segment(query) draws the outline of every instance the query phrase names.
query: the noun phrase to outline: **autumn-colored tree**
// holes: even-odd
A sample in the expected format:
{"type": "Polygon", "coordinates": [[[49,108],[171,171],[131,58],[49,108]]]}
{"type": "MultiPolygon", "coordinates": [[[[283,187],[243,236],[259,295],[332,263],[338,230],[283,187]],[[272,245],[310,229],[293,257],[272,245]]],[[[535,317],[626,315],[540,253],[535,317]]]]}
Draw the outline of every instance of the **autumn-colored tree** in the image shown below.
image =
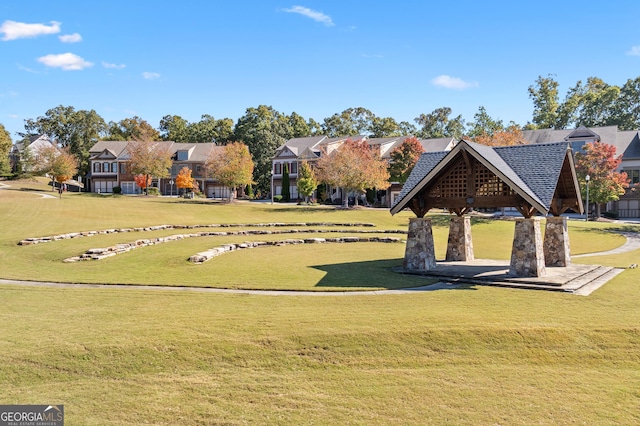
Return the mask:
{"type": "Polygon", "coordinates": [[[519,126],[515,124],[512,124],[505,129],[496,131],[492,134],[485,133],[476,137],[474,141],[477,143],[490,146],[509,146],[527,144],[527,143],[519,126]]]}
{"type": "Polygon", "coordinates": [[[390,155],[390,162],[389,171],[392,181],[396,181],[404,184],[424,150],[422,145],[416,137],[407,137],[400,145],[393,149],[390,155]]]}
{"type": "Polygon", "coordinates": [[[138,187],[142,190],[143,190],[148,187],[152,183],[152,179],[151,176],[148,176],[140,174],[134,176],[134,181],[138,187]]]}
{"type": "Polygon", "coordinates": [[[195,178],[192,177],[192,170],[188,167],[184,166],[186,167],[182,167],[175,180],[177,188],[185,189],[188,193],[189,192],[194,189],[197,185],[195,178]]]}
{"type": "Polygon", "coordinates": [[[148,191],[149,182],[152,177],[161,178],[169,177],[172,163],[172,155],[167,144],[153,141],[147,138],[136,139],[127,145],[127,149],[129,156],[129,169],[133,175],[142,175],[146,178],[142,181],[146,184],[143,188],[147,195],[148,191]]]}
{"type": "MultiPolygon", "coordinates": [[[[55,177],[53,173],[53,169],[56,158],[62,153],[54,144],[49,146],[45,147],[38,150],[38,155],[33,160],[33,164],[34,172],[39,175],[48,176],[51,180],[51,191],[54,191],[55,187],[55,177]]],[[[30,151],[28,148],[24,151],[30,151]]]]}
{"type": "Polygon", "coordinates": [[[305,202],[309,203],[309,198],[317,187],[318,183],[316,176],[308,162],[302,161],[299,167],[297,180],[296,184],[297,184],[298,193],[305,197],[305,202]]]}
{"type": "MultiPolygon", "coordinates": [[[[213,149],[206,163],[207,174],[219,183],[234,190],[238,187],[252,183],[252,177],[254,166],[248,147],[244,144],[240,142],[234,142],[214,150],[213,149]]],[[[231,201],[233,196],[234,191],[230,191],[229,201],[231,201]]]]}
{"type": "Polygon", "coordinates": [[[385,189],[389,187],[389,177],[388,164],[372,151],[367,143],[362,140],[354,141],[348,138],[341,146],[330,154],[320,158],[317,163],[317,174],[320,180],[330,185],[341,187],[344,191],[344,206],[348,207],[348,192],[354,192],[358,195],[362,194],[369,188],[385,189]]]}
{"type": "MultiPolygon", "coordinates": [[[[586,199],[586,176],[590,176],[589,189],[590,201],[596,204],[596,215],[600,218],[600,206],[605,203],[618,200],[620,196],[625,195],[625,190],[629,185],[629,180],[625,172],[618,172],[617,170],[622,160],[622,156],[617,156],[615,146],[599,142],[595,142],[585,144],[582,152],[576,153],[576,170],[581,186],[582,197],[586,199]]],[[[589,205],[586,210],[589,211],[589,205]]]]}
{"type": "Polygon", "coordinates": [[[79,162],[76,156],[71,153],[69,148],[67,147],[62,149],[59,155],[54,159],[52,168],[50,173],[53,176],[60,186],[60,192],[59,190],[60,198],[62,195],[62,187],[63,183],[72,178],[76,174],[78,173],[79,166],[79,162]]]}

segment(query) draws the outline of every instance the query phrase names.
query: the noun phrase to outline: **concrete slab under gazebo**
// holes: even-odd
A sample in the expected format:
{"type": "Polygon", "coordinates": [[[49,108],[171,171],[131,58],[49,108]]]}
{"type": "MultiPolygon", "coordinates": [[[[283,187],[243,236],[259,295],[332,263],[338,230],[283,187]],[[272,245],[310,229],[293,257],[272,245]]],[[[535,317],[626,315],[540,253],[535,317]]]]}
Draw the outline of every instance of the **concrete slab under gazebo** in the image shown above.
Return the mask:
{"type": "Polygon", "coordinates": [[[546,275],[546,266],[565,267],[570,266],[569,241],[566,218],[560,215],[570,209],[582,214],[583,208],[571,147],[566,143],[537,144],[499,147],[491,147],[462,140],[449,152],[423,153],[391,209],[393,215],[406,208],[411,209],[417,217],[410,219],[406,251],[403,267],[407,271],[426,271],[437,268],[430,218],[424,217],[431,208],[445,209],[454,214],[450,223],[446,261],[474,261],[470,218],[466,214],[473,209],[515,207],[524,217],[516,220],[509,271],[509,275],[517,277],[540,277],[546,275]],[[542,241],[539,215],[547,216],[550,213],[553,217],[547,217],[544,242],[542,241]]]}

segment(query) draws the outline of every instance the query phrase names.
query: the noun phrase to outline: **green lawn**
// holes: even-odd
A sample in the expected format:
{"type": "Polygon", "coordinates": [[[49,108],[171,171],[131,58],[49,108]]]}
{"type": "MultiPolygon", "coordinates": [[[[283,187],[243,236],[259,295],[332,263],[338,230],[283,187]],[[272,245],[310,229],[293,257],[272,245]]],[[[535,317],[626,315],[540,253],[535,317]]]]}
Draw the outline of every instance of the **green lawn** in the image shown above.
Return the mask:
{"type": "MultiPolygon", "coordinates": [[[[628,269],[587,298],[566,294],[476,286],[396,296],[262,296],[126,289],[65,289],[0,286],[0,404],[64,404],[67,424],[487,424],[638,424],[640,417],[640,269],[628,269]]],[[[63,265],[61,259],[90,248],[130,240],[131,235],[109,235],[23,247],[15,245],[22,238],[75,231],[162,224],[240,223],[322,221],[374,222],[379,229],[406,229],[409,213],[391,217],[387,211],[346,211],[263,204],[210,205],[141,197],[103,197],[65,193],[61,201],[14,189],[0,191],[0,254],[3,260],[0,278],[47,279],[59,281],[148,283],[260,288],[351,290],[411,286],[420,278],[396,277],[387,268],[402,261],[403,245],[373,243],[262,248],[226,254],[203,265],[189,265],[185,258],[199,250],[230,241],[222,237],[198,238],[141,249],[108,260],[63,265]]],[[[508,258],[513,230],[512,221],[475,221],[473,231],[476,257],[508,258]]],[[[611,225],[570,223],[572,253],[588,253],[617,247],[623,240],[605,231],[611,225]]],[[[622,255],[586,258],[580,261],[621,267],[637,262],[639,251],[622,255]]],[[[441,259],[446,241],[446,218],[434,217],[437,257],[441,259]]]]}

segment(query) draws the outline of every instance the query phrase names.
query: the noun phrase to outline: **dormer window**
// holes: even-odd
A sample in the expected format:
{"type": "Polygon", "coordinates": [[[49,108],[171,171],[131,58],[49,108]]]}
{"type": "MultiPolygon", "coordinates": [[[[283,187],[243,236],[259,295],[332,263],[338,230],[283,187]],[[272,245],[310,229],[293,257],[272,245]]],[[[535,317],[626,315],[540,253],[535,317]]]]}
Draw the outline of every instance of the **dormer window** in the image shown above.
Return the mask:
{"type": "Polygon", "coordinates": [[[177,151],[177,155],[176,157],[177,161],[187,161],[188,159],[188,151],[183,150],[181,151],[177,151]]]}

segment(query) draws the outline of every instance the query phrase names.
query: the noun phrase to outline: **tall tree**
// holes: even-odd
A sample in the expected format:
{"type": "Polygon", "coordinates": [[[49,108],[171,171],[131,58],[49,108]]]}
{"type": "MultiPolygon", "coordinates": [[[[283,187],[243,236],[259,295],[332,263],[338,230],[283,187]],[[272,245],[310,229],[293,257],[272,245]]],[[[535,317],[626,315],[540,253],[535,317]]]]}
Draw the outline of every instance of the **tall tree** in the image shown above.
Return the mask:
{"type": "MultiPolygon", "coordinates": [[[[56,159],[61,153],[59,149],[53,145],[49,145],[38,150],[38,155],[33,158],[33,170],[37,175],[48,176],[51,181],[51,191],[54,191],[55,187],[55,176],[53,173],[54,164],[56,159]]],[[[30,151],[32,150],[26,149],[24,151],[30,151]]]]}
{"type": "Polygon", "coordinates": [[[317,187],[318,183],[317,179],[313,170],[307,161],[301,162],[298,170],[297,185],[298,193],[302,195],[305,199],[305,202],[309,203],[309,198],[313,193],[317,187]]]}
{"type": "Polygon", "coordinates": [[[421,128],[417,131],[417,136],[423,138],[437,138],[448,137],[461,138],[465,132],[465,123],[461,115],[459,115],[453,119],[449,118],[452,112],[451,108],[448,107],[436,108],[433,112],[426,114],[422,114],[414,120],[421,128]]]}
{"type": "Polygon", "coordinates": [[[620,91],[620,95],[616,102],[615,109],[616,124],[618,125],[621,130],[632,130],[640,128],[640,77],[633,79],[628,79],[627,81],[622,87],[620,91]]]}
{"type": "Polygon", "coordinates": [[[222,119],[216,119],[210,115],[206,114],[201,116],[201,120],[198,122],[192,123],[187,126],[187,132],[188,134],[187,141],[191,143],[208,143],[212,142],[222,146],[233,139],[233,120],[228,118],[222,119]]]}
{"type": "Polygon", "coordinates": [[[306,137],[311,135],[311,131],[308,124],[303,117],[295,112],[291,112],[293,113],[288,117],[289,121],[292,131],[292,137],[297,138],[302,137],[306,137]]]}
{"type": "MultiPolygon", "coordinates": [[[[234,190],[241,186],[251,184],[254,169],[254,165],[248,148],[245,144],[237,142],[233,142],[219,149],[214,149],[207,160],[206,163],[207,174],[221,184],[234,190]]],[[[229,201],[231,201],[234,191],[230,191],[229,201]]]]}
{"type": "MultiPolygon", "coordinates": [[[[159,178],[165,178],[170,176],[170,169],[172,165],[172,154],[168,147],[165,143],[153,141],[144,137],[143,139],[136,139],[127,145],[127,151],[129,155],[129,169],[133,175],[142,175],[146,184],[152,177],[159,178]]],[[[148,182],[144,189],[148,196],[148,182]]]]}
{"type": "Polygon", "coordinates": [[[416,137],[408,137],[390,153],[390,158],[389,171],[391,180],[402,183],[404,184],[424,150],[422,145],[416,137]]]}
{"type": "Polygon", "coordinates": [[[11,150],[12,144],[12,140],[9,133],[5,128],[4,125],[0,124],[0,176],[7,176],[11,174],[11,165],[9,161],[9,154],[11,150]]]}
{"type": "Polygon", "coordinates": [[[162,140],[172,141],[180,143],[188,142],[189,135],[188,126],[189,125],[188,121],[181,117],[176,115],[166,115],[161,119],[159,128],[160,128],[162,140]]]}
{"type": "Polygon", "coordinates": [[[372,119],[370,133],[372,138],[382,138],[398,136],[403,136],[403,130],[397,122],[396,120],[390,117],[375,117],[372,119]]]}
{"type": "Polygon", "coordinates": [[[366,141],[360,140],[355,141],[349,139],[330,154],[322,157],[317,161],[317,174],[320,180],[330,185],[342,188],[344,192],[343,197],[344,206],[348,207],[348,192],[356,192],[356,205],[358,196],[365,193],[366,189],[370,188],[385,189],[389,187],[389,173],[387,167],[387,162],[383,160],[370,149],[366,141]]]}
{"type": "Polygon", "coordinates": [[[282,201],[287,202],[289,202],[291,198],[290,191],[290,184],[289,167],[287,163],[284,164],[282,179],[282,201]]]}
{"type": "Polygon", "coordinates": [[[498,119],[493,119],[487,112],[484,106],[480,106],[477,113],[474,116],[474,122],[470,123],[469,127],[468,136],[472,138],[484,135],[490,137],[496,132],[503,130],[504,128],[502,120],[498,119]]]}
{"type": "Polygon", "coordinates": [[[596,204],[596,211],[597,217],[600,217],[600,209],[601,205],[612,201],[617,201],[625,192],[629,185],[629,180],[626,173],[617,171],[622,160],[622,156],[616,155],[616,149],[614,145],[598,142],[584,144],[584,152],[576,152],[576,169],[579,181],[580,181],[583,198],[586,198],[586,175],[590,177],[589,187],[590,201],[596,204]]]}
{"type": "Polygon", "coordinates": [[[616,102],[620,94],[620,88],[617,86],[613,86],[606,83],[601,79],[596,77],[589,77],[585,86],[580,88],[580,106],[578,110],[578,120],[577,124],[589,127],[597,127],[615,124],[616,119],[614,116],[616,102]]]}
{"type": "Polygon", "coordinates": [[[107,126],[103,118],[98,115],[94,110],[76,110],[72,107],[59,106],[49,110],[42,116],[34,120],[30,119],[25,120],[25,132],[19,135],[24,136],[45,134],[58,143],[62,147],[69,147],[71,153],[77,157],[81,174],[86,175],[89,171],[89,150],[106,132],[107,126]]]}
{"type": "Polygon", "coordinates": [[[372,126],[372,122],[375,116],[372,112],[365,108],[360,107],[349,108],[340,113],[324,119],[324,123],[322,125],[323,133],[330,137],[352,136],[363,135],[367,135],[371,133],[372,126]]]}
{"type": "Polygon", "coordinates": [[[529,96],[532,100],[534,105],[533,118],[532,120],[535,128],[540,129],[553,128],[558,128],[558,112],[559,106],[558,83],[551,74],[546,77],[539,76],[534,85],[528,87],[529,96]]]}
{"type": "Polygon", "coordinates": [[[110,121],[108,125],[107,135],[105,136],[105,140],[124,141],[134,140],[132,139],[146,137],[152,140],[160,140],[160,135],[158,131],[146,121],[137,116],[133,117],[123,119],[118,122],[110,121]]]}
{"type": "Polygon", "coordinates": [[[258,191],[265,193],[269,192],[270,184],[271,161],[276,149],[286,141],[293,137],[293,130],[288,116],[275,110],[270,106],[261,105],[256,108],[248,108],[244,116],[238,119],[234,131],[235,139],[246,144],[252,157],[254,165],[254,179],[258,191]]]}

